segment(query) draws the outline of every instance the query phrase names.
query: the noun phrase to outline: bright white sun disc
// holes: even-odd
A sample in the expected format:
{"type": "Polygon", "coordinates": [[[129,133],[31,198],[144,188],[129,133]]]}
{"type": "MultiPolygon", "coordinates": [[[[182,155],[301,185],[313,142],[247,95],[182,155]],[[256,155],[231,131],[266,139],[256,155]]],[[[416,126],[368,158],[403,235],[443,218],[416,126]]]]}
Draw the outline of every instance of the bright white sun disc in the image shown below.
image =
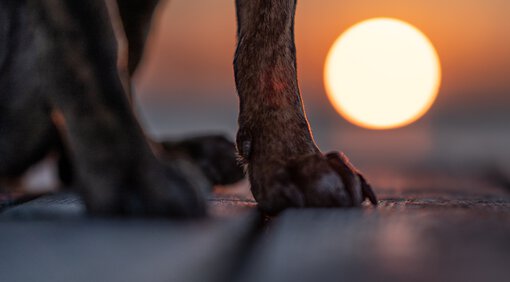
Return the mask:
{"type": "Polygon", "coordinates": [[[328,96],[336,110],[350,122],[363,127],[373,129],[386,129],[404,126],[414,122],[426,113],[432,105],[436,98],[441,80],[441,71],[439,58],[432,44],[423,33],[409,24],[399,20],[387,18],[376,18],[359,23],[349,29],[337,39],[331,48],[327,57],[325,67],[325,83],[328,96]]]}

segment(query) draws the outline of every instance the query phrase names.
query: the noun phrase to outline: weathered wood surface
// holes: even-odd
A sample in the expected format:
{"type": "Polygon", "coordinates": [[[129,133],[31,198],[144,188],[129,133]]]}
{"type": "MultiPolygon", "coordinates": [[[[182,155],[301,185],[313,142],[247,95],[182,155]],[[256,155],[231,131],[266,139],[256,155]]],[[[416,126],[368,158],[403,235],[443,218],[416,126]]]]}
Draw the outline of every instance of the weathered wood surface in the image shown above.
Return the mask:
{"type": "MultiPolygon", "coordinates": [[[[4,211],[0,215],[0,219],[37,220],[77,219],[86,216],[85,212],[85,208],[82,201],[76,194],[69,192],[65,192],[52,195],[43,196],[19,205],[14,205],[14,201],[6,201],[6,206],[4,211]]],[[[209,208],[209,213],[213,218],[234,217],[246,213],[254,212],[254,208],[256,207],[256,203],[249,190],[247,181],[227,187],[217,187],[214,193],[208,198],[209,208]]]]}
{"type": "Polygon", "coordinates": [[[85,208],[80,198],[76,195],[72,193],[61,193],[59,194],[43,196],[19,205],[7,209],[2,213],[0,215],[0,219],[8,220],[51,220],[74,219],[79,219],[85,217],[85,208]]]}
{"type": "Polygon", "coordinates": [[[67,193],[43,197],[7,210],[0,215],[0,281],[49,281],[107,281],[111,282],[140,281],[229,281],[239,267],[246,246],[259,222],[259,217],[255,211],[249,207],[253,200],[234,196],[219,196],[211,199],[211,218],[191,221],[125,219],[106,219],[88,218],[81,200],[75,195],[67,193]],[[238,208],[237,201],[241,203],[238,208]]]}
{"type": "Polygon", "coordinates": [[[510,194],[498,185],[467,176],[456,176],[444,174],[408,174],[404,176],[388,173],[368,173],[381,200],[377,209],[367,206],[360,210],[350,209],[324,209],[290,210],[260,226],[260,217],[255,210],[256,204],[248,192],[246,183],[233,188],[220,188],[209,198],[211,218],[198,221],[168,221],[86,218],[81,200],[71,194],[61,194],[40,198],[7,210],[0,214],[0,281],[264,281],[506,281],[510,275],[510,194]]]}
{"type": "Polygon", "coordinates": [[[0,213],[5,210],[9,208],[37,198],[41,196],[41,194],[37,193],[32,193],[10,192],[2,192],[2,187],[0,187],[0,213]]]}
{"type": "Polygon", "coordinates": [[[510,276],[510,196],[504,190],[489,183],[467,177],[458,178],[442,175],[430,176],[415,176],[408,179],[400,177],[377,177],[375,185],[381,197],[380,207],[361,210],[289,210],[273,222],[254,250],[239,281],[485,281],[507,281],[510,276]]]}

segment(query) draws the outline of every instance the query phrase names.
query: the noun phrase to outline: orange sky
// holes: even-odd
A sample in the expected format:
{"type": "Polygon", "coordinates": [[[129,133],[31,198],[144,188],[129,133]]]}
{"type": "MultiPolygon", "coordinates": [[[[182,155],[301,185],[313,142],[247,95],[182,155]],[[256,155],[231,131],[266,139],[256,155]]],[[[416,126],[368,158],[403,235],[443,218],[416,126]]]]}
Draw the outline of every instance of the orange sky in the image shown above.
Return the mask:
{"type": "MultiPolygon", "coordinates": [[[[510,1],[502,0],[298,0],[296,23],[296,38],[300,84],[308,116],[317,141],[323,150],[342,148],[358,165],[363,158],[374,163],[404,160],[406,166],[418,159],[455,160],[464,165],[475,159],[510,160],[510,151],[506,150],[510,137],[502,128],[508,128],[510,97],[510,1]],[[356,23],[374,17],[393,17],[409,22],[424,32],[436,47],[442,62],[443,80],[438,99],[428,114],[416,123],[398,130],[372,131],[353,126],[337,114],[327,99],[323,84],[323,68],[326,55],[331,45],[340,34],[356,23]]],[[[234,0],[173,0],[160,10],[162,15],[154,31],[145,62],[140,69],[135,82],[142,111],[140,116],[148,133],[156,137],[218,131],[235,135],[238,102],[235,92],[232,64],[236,28],[234,0]]]]}
{"type": "MultiPolygon", "coordinates": [[[[394,17],[411,23],[428,35],[440,54],[443,68],[443,84],[439,102],[450,107],[458,103],[477,103],[479,99],[493,99],[495,103],[510,100],[510,42],[510,0],[440,0],[424,1],[402,0],[357,0],[353,1],[323,0],[319,1],[301,0],[298,4],[296,22],[296,39],[300,82],[306,102],[323,104],[325,95],[322,84],[322,71],[325,57],[330,46],[337,37],[350,26],[360,21],[373,17],[394,17]]],[[[157,26],[152,47],[138,81],[141,92],[160,86],[168,90],[168,95],[175,95],[184,88],[188,92],[196,92],[200,97],[208,92],[231,92],[233,88],[232,60],[235,44],[235,13],[233,1],[185,0],[174,0],[162,9],[162,17],[157,26]]],[[[233,93],[224,93],[227,99],[233,93]]]]}

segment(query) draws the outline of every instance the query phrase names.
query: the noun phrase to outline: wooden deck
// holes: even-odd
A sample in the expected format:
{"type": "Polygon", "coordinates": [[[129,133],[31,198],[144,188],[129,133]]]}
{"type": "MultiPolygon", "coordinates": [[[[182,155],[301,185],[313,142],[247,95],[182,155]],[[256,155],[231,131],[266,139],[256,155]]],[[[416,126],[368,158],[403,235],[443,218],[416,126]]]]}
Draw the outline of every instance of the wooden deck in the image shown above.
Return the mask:
{"type": "Polygon", "coordinates": [[[210,218],[196,221],[174,221],[130,219],[95,219],[86,217],[80,199],[72,194],[60,194],[41,197],[21,204],[13,202],[0,213],[0,281],[219,281],[467,281],[506,281],[510,275],[510,194],[506,187],[471,177],[428,173],[401,175],[391,175],[387,173],[368,173],[381,200],[377,209],[367,206],[362,209],[319,209],[289,210],[272,220],[259,215],[245,183],[233,188],[219,188],[210,199],[210,218]]]}

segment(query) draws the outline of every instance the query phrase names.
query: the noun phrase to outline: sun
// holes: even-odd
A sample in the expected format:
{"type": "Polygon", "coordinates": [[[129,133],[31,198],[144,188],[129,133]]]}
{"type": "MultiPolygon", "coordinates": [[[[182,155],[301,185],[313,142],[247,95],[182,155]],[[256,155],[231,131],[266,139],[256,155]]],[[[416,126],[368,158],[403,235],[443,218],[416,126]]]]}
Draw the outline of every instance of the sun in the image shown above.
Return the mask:
{"type": "Polygon", "coordinates": [[[349,121],[359,126],[371,129],[387,129],[401,127],[412,123],[424,115],[431,107],[437,96],[441,80],[441,70],[439,57],[431,42],[421,31],[409,24],[400,20],[388,18],[376,18],[361,22],[350,28],[335,41],[326,58],[324,79],[327,93],[330,100],[337,111],[349,121]]]}

